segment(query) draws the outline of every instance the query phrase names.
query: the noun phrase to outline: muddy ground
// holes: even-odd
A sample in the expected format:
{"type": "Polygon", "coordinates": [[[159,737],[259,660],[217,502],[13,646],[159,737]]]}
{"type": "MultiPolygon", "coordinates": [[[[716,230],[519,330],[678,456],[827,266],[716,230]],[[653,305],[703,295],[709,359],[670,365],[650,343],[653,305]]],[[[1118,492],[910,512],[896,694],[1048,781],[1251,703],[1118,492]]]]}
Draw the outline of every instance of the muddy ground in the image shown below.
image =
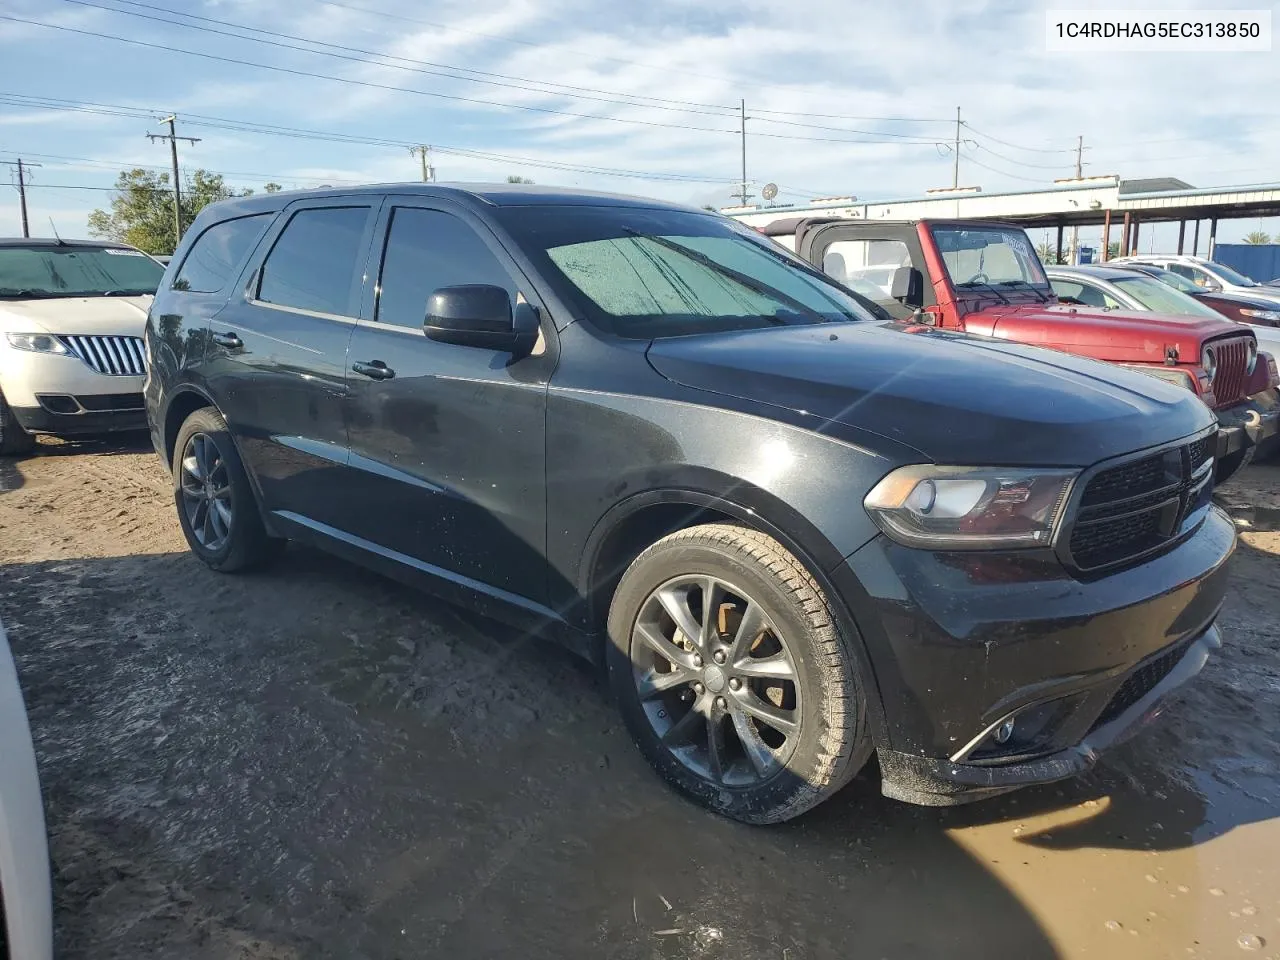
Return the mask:
{"type": "Polygon", "coordinates": [[[1253,467],[1224,494],[1242,526],[1232,591],[1222,618],[1228,645],[1159,721],[1086,778],[950,811],[912,808],[879,797],[873,770],[816,812],[782,828],[747,828],[703,813],[667,790],[637,756],[590,670],[559,650],[522,638],[317,552],[292,547],[270,572],[239,577],[213,575],[185,552],[163,472],[142,440],[132,445],[44,444],[35,458],[0,462],[0,606],[25,689],[44,786],[55,878],[57,951],[61,958],[595,958],[815,958],[1280,957],[1280,466],[1253,467]]]}

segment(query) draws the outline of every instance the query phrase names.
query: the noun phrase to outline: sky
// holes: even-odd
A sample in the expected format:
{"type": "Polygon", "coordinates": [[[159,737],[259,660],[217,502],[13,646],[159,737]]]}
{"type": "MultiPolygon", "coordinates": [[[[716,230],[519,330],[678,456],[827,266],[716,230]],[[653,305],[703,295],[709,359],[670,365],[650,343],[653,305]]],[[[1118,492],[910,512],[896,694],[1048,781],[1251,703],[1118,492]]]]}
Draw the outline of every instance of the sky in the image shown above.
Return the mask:
{"type": "MultiPolygon", "coordinates": [[[[28,197],[33,234],[86,236],[88,212],[107,205],[117,172],[133,165],[168,170],[168,145],[145,137],[163,130],[155,119],[176,112],[179,135],[200,138],[179,146],[183,170],[206,167],[239,188],[403,181],[421,177],[414,144],[428,144],[439,181],[501,180],[516,174],[544,183],[651,196],[699,205],[730,206],[742,165],[740,104],[745,101],[747,178],[753,195],[768,181],[779,185],[778,203],[852,194],[862,200],[910,197],[951,183],[957,106],[961,108],[960,183],[990,192],[1037,188],[1074,172],[1076,137],[1083,136],[1085,175],[1176,176],[1199,187],[1280,181],[1279,65],[1276,53],[1052,53],[1045,51],[1046,4],[1025,0],[869,3],[844,0],[739,0],[731,5],[655,0],[644,3],[555,0],[4,0],[0,16],[0,159],[36,162],[28,197]]],[[[0,189],[0,236],[19,233],[16,189],[0,189]]],[[[1142,247],[1171,250],[1177,226],[1143,230],[1142,247]]],[[[1261,224],[1256,219],[1220,225],[1219,242],[1239,239],[1261,224]]],[[[1201,10],[1236,6],[1200,0],[1201,10]]]]}

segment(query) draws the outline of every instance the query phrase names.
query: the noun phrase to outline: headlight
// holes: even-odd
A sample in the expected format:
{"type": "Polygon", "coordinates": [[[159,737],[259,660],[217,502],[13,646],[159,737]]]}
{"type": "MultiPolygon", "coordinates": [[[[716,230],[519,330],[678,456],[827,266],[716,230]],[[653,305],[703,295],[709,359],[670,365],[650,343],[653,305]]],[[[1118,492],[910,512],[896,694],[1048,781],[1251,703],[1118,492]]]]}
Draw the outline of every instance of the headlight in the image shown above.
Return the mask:
{"type": "Polygon", "coordinates": [[[1175,367],[1137,364],[1121,364],[1129,369],[1152,376],[1197,393],[1194,378],[1189,372],[1175,367]]]}
{"type": "Polygon", "coordinates": [[[32,352],[63,355],[70,354],[68,348],[56,337],[47,334],[25,333],[8,333],[6,338],[11,346],[16,349],[32,352]]]}
{"type": "Polygon", "coordinates": [[[1244,316],[1272,323],[1280,322],[1280,311],[1252,309],[1241,308],[1240,313],[1244,316]]]}
{"type": "Polygon", "coordinates": [[[1255,369],[1258,357],[1258,348],[1256,340],[1250,339],[1247,346],[1247,364],[1246,369],[1247,375],[1252,375],[1255,369]]]}
{"type": "Polygon", "coordinates": [[[1202,350],[1201,363],[1211,381],[1215,378],[1217,361],[1213,348],[1206,346],[1202,350]]]}
{"type": "Polygon", "coordinates": [[[898,468],[880,481],[863,502],[873,520],[890,538],[909,546],[952,549],[1026,548],[1049,545],[1064,511],[1076,471],[919,465],[898,468]]]}

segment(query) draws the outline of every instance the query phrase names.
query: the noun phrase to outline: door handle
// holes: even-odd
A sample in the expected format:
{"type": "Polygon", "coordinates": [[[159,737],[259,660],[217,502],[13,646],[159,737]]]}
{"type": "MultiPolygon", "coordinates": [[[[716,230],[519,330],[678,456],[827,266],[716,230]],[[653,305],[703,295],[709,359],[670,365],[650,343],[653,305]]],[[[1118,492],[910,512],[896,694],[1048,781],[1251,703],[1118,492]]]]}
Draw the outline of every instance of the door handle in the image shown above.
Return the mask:
{"type": "Polygon", "coordinates": [[[374,360],[366,362],[352,362],[352,370],[355,372],[375,380],[388,380],[395,377],[395,371],[388,367],[382,360],[374,360]]]}
{"type": "Polygon", "coordinates": [[[244,344],[235,332],[227,332],[220,334],[213,334],[211,338],[214,343],[225,348],[234,350],[243,348],[244,344]]]}

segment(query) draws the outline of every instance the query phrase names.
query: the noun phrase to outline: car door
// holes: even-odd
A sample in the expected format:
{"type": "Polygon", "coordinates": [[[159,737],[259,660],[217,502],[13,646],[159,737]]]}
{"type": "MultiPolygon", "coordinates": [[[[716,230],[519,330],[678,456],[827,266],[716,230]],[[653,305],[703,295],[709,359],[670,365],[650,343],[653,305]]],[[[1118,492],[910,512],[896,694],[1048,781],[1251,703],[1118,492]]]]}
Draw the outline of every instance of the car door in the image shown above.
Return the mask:
{"type": "Polygon", "coordinates": [[[333,526],[340,522],[347,449],[344,400],[346,392],[346,351],[357,319],[378,200],[334,197],[296,202],[287,207],[245,268],[239,294],[211,321],[206,383],[237,439],[240,453],[258,485],[264,508],[295,521],[333,526]]]}
{"type": "Polygon", "coordinates": [[[910,226],[865,223],[832,225],[819,227],[806,254],[808,260],[838,282],[880,305],[895,319],[909,319],[918,306],[927,309],[936,305],[931,284],[923,281],[927,273],[916,230],[910,226]],[[919,271],[918,303],[896,299],[891,291],[895,270],[904,265],[919,271]]]}
{"type": "Polygon", "coordinates": [[[431,341],[423,332],[428,296],[439,287],[486,283],[506,289],[513,302],[539,303],[531,286],[488,229],[469,213],[446,202],[435,204],[419,198],[391,199],[378,220],[377,286],[349,346],[347,414],[352,482],[349,499],[355,518],[353,532],[376,550],[470,588],[543,602],[546,596],[545,417],[547,383],[554,364],[555,331],[543,313],[542,332],[533,354],[513,362],[510,354],[485,348],[431,341]]]}

